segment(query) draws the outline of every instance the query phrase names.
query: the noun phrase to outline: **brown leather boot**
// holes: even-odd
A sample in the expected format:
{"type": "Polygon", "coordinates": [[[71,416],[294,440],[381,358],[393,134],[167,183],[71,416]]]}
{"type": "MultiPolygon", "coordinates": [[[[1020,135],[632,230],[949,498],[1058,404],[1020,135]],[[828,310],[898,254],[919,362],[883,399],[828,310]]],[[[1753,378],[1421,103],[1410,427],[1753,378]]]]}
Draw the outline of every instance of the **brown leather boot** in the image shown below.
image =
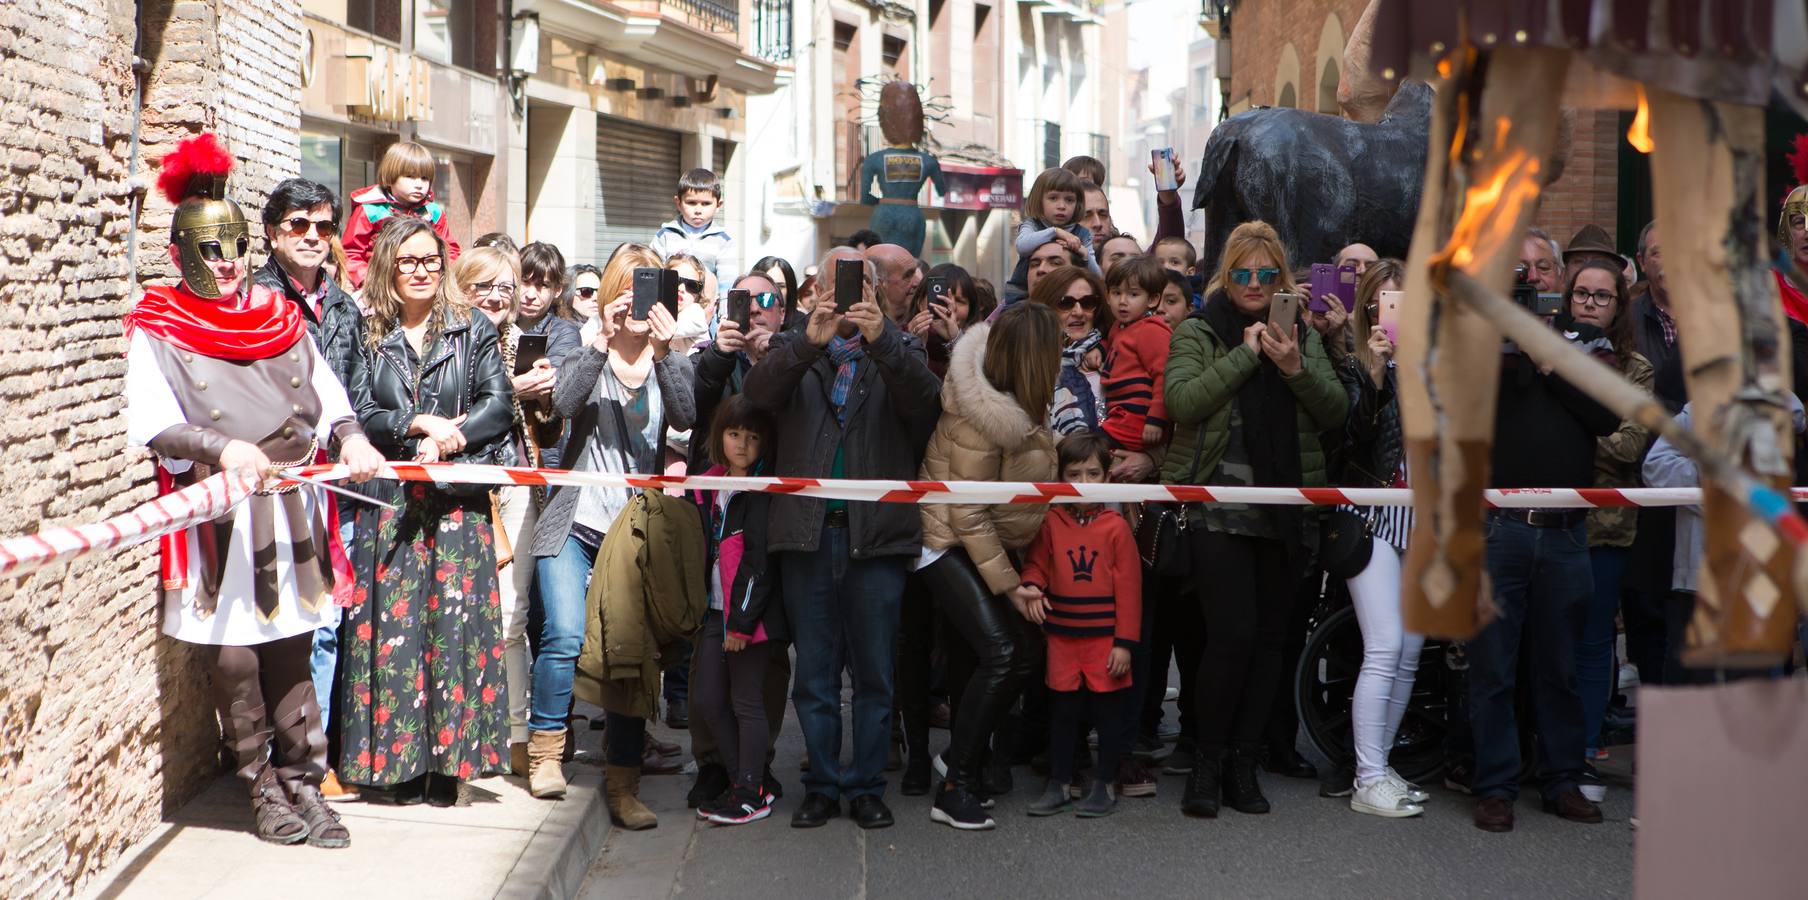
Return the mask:
{"type": "Polygon", "coordinates": [[[530,765],[529,744],[525,742],[515,742],[510,745],[510,773],[518,777],[527,778],[530,773],[530,765]]]}
{"type": "Polygon", "coordinates": [[[567,784],[563,775],[561,755],[566,741],[567,729],[562,728],[556,731],[532,731],[528,745],[530,793],[536,798],[547,799],[563,799],[567,790],[567,784]]]}
{"type": "Polygon", "coordinates": [[[619,827],[631,830],[646,830],[657,826],[657,816],[637,798],[641,777],[640,767],[609,765],[605,767],[605,790],[606,804],[612,822],[619,827]]]}

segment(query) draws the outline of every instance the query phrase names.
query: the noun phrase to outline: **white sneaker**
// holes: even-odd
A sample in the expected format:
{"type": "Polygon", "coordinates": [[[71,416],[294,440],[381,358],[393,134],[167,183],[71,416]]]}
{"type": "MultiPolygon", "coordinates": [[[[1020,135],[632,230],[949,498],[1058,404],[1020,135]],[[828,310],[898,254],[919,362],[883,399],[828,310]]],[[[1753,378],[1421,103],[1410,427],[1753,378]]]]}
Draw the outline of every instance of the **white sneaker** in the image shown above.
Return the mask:
{"type": "Polygon", "coordinates": [[[948,768],[943,758],[943,754],[936,754],[932,756],[932,768],[935,773],[938,783],[948,780],[948,768]]]}
{"type": "Polygon", "coordinates": [[[1402,788],[1389,777],[1378,778],[1366,785],[1358,785],[1351,797],[1350,803],[1351,809],[1357,812],[1388,818],[1399,818],[1417,816],[1423,813],[1423,807],[1411,801],[1402,788]]]}
{"type": "Polygon", "coordinates": [[[1392,766],[1386,768],[1386,777],[1400,787],[1402,793],[1412,802],[1416,804],[1421,804],[1426,802],[1432,797],[1418,785],[1404,779],[1392,766]]]}

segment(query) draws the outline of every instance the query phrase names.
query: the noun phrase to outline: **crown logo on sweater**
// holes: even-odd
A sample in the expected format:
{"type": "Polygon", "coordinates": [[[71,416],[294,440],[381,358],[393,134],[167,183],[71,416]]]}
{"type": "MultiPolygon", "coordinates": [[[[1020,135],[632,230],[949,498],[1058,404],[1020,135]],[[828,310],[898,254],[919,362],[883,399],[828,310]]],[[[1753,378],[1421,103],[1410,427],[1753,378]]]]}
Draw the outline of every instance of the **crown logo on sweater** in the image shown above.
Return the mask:
{"type": "Polygon", "coordinates": [[[1079,545],[1077,558],[1074,550],[1067,550],[1066,555],[1072,568],[1072,577],[1075,582],[1085,581],[1090,582],[1094,580],[1094,571],[1099,555],[1099,551],[1092,551],[1089,556],[1085,545],[1079,545]]]}

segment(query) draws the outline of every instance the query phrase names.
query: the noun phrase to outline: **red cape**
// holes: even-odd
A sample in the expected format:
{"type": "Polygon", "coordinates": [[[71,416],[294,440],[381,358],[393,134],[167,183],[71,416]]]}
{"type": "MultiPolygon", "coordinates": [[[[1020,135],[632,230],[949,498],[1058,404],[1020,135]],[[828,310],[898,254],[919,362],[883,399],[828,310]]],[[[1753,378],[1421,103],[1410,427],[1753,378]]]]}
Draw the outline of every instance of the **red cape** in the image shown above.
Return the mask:
{"type": "Polygon", "coordinates": [[[1794,287],[1788,280],[1782,271],[1773,269],[1783,307],[1787,316],[1808,325],[1808,296],[1794,287]]]}
{"type": "Polygon", "coordinates": [[[307,334],[305,323],[297,306],[262,286],[253,286],[245,298],[206,299],[195,295],[180,287],[146,287],[144,297],[125,315],[125,329],[128,339],[140,327],[152,336],[185,350],[216,358],[237,361],[267,359],[286,351],[307,334]]]}

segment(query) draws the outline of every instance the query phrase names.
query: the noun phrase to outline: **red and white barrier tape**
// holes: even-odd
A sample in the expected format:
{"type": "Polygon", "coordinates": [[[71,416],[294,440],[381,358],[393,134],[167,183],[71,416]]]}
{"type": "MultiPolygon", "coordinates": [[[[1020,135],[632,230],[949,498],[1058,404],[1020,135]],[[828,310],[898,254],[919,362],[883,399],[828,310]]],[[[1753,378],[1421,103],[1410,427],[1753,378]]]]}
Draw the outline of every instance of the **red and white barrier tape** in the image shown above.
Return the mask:
{"type": "MultiPolygon", "coordinates": [[[[1004,482],[961,482],[755,477],[633,475],[449,463],[391,463],[382,476],[406,481],[529,486],[586,486],[652,489],[746,490],[800,495],[825,499],[933,504],[1200,502],[1230,504],[1404,506],[1412,504],[1409,489],[1299,488],[1004,482]]],[[[104,550],[134,545],[227,514],[253,487],[220,474],[99,523],[48,529],[37,534],[0,540],[0,577],[22,575],[54,561],[65,561],[104,550]]],[[[1699,489],[1510,489],[1485,491],[1484,503],[1497,508],[1569,509],[1574,508],[1693,505],[1702,502],[1699,489]]],[[[344,466],[320,465],[296,469],[299,475],[339,481],[349,473],[344,466]]],[[[1794,500],[1808,500],[1808,488],[1795,488],[1794,500]]]]}
{"type": "Polygon", "coordinates": [[[158,497],[128,512],[97,523],[46,529],[36,534],[0,540],[0,576],[19,576],[51,563],[151,541],[169,533],[224,516],[255,489],[252,479],[220,473],[174,493],[158,497]]]}

